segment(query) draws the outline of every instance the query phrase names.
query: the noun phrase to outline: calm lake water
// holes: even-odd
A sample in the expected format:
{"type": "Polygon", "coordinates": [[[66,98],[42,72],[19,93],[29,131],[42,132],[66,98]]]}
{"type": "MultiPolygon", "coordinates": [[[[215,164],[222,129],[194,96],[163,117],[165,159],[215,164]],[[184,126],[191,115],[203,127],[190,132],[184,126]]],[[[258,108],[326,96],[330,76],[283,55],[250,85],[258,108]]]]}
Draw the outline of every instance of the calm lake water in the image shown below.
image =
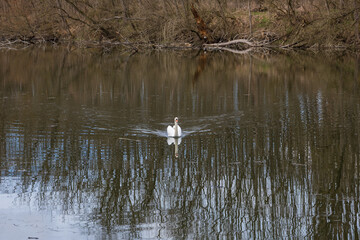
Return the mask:
{"type": "Polygon", "coordinates": [[[174,52],[155,52],[144,54],[109,53],[103,54],[93,50],[74,50],[50,48],[39,48],[21,51],[0,51],[0,239],[187,239],[347,239],[360,239],[360,57],[342,53],[322,54],[298,53],[239,55],[220,53],[174,52]],[[179,117],[179,122],[184,134],[181,139],[167,139],[166,127],[173,123],[175,115],[179,117]]]}

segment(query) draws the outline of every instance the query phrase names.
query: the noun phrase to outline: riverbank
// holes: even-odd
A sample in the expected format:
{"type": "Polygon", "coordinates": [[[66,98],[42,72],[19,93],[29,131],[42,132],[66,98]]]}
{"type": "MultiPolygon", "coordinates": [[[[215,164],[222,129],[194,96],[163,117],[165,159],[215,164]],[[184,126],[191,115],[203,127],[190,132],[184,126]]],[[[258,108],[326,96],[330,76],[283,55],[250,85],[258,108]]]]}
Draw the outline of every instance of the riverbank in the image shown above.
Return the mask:
{"type": "Polygon", "coordinates": [[[324,1],[297,3],[293,1],[279,1],[275,3],[269,0],[260,1],[256,3],[234,1],[230,0],[177,1],[173,0],[135,1],[122,0],[104,1],[85,1],[59,0],[55,1],[45,0],[20,1],[14,0],[6,0],[0,4],[0,48],[7,48],[15,44],[36,44],[40,43],[73,44],[82,47],[98,46],[107,48],[120,47],[137,51],[142,48],[197,48],[213,46],[210,49],[221,49],[225,46],[204,45],[231,41],[236,39],[241,40],[226,47],[237,50],[243,50],[252,47],[266,47],[297,48],[306,49],[311,48],[322,49],[335,48],[358,49],[360,44],[359,25],[359,7],[358,0],[334,2],[324,1]]]}

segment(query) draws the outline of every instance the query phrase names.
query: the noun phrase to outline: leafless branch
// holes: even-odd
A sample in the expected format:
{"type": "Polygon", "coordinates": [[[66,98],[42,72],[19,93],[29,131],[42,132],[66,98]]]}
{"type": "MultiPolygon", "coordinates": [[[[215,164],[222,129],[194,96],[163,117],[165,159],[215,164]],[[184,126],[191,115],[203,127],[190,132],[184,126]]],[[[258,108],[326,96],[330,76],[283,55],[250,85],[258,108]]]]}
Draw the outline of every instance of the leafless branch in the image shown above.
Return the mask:
{"type": "Polygon", "coordinates": [[[245,39],[235,39],[237,40],[233,40],[226,42],[219,43],[207,44],[202,45],[205,47],[218,47],[227,46],[233,44],[243,43],[248,45],[252,47],[256,47],[258,45],[256,44],[255,44],[245,39]]]}
{"type": "Polygon", "coordinates": [[[231,52],[237,54],[246,54],[254,50],[254,48],[252,47],[248,48],[244,50],[236,50],[231,48],[223,47],[208,47],[205,49],[210,50],[218,50],[222,51],[220,50],[231,52]]]}

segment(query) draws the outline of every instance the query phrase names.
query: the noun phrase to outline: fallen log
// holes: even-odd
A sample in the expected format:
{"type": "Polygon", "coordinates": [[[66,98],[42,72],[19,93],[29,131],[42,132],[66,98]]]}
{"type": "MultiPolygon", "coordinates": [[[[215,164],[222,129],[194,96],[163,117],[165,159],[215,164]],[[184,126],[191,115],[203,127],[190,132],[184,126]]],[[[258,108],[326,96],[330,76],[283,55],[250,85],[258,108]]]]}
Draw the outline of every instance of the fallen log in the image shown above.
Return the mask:
{"type": "Polygon", "coordinates": [[[229,45],[241,43],[249,45],[251,47],[264,46],[262,45],[256,44],[249,41],[245,39],[235,39],[237,40],[232,40],[227,42],[217,43],[207,44],[203,44],[204,47],[218,47],[227,46],[229,45]]]}
{"type": "Polygon", "coordinates": [[[245,39],[236,39],[227,42],[215,43],[207,44],[203,44],[203,49],[208,50],[223,50],[235,53],[242,54],[249,52],[255,49],[256,48],[264,48],[269,47],[272,42],[267,42],[269,41],[263,42],[253,42],[249,40],[245,39]],[[247,46],[239,49],[238,47],[234,48],[230,47],[230,45],[234,45],[238,44],[243,44],[247,46]]]}
{"type": "Polygon", "coordinates": [[[202,41],[207,42],[212,42],[212,38],[210,34],[210,30],[207,26],[204,21],[200,16],[196,9],[195,8],[193,3],[191,6],[191,11],[196,22],[198,30],[197,34],[200,38],[202,41]]]}

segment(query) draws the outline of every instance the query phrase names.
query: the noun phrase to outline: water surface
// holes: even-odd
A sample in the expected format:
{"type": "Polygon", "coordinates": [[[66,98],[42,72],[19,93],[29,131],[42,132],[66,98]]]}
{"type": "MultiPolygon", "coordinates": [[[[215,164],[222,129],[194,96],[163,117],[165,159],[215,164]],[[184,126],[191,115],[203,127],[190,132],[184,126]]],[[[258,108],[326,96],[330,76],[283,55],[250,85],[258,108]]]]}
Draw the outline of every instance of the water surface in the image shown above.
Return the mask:
{"type": "Polygon", "coordinates": [[[359,57],[341,53],[325,54],[291,53],[264,55],[237,55],[221,53],[175,52],[157,52],[131,55],[124,53],[103,54],[98,51],[45,48],[20,51],[1,51],[0,57],[0,239],[38,239],[202,239],[211,238],[231,239],[336,238],[359,239],[360,160],[359,139],[360,124],[359,57]],[[166,139],[166,126],[173,123],[174,116],[178,116],[184,135],[181,139],[166,139]]]}

